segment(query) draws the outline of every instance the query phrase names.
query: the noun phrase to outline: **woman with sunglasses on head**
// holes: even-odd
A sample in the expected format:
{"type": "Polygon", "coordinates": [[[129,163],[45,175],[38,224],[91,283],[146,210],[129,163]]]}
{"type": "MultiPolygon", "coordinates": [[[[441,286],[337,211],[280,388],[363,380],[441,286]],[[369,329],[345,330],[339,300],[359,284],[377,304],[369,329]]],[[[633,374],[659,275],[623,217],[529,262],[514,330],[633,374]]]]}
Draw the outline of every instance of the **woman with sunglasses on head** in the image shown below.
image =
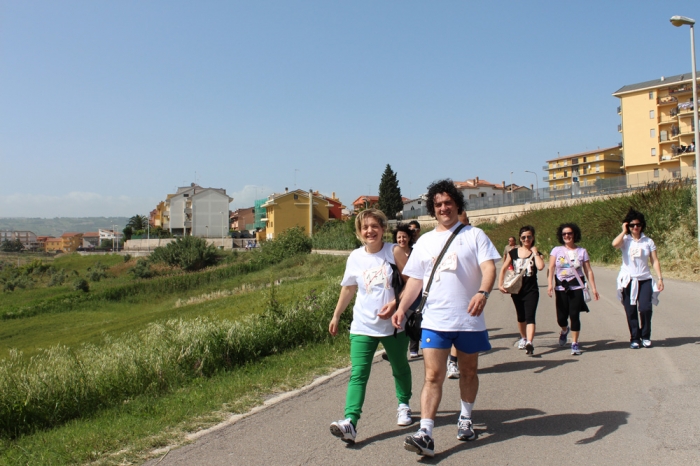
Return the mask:
{"type": "MultiPolygon", "coordinates": [[[[395,244],[393,253],[396,259],[396,264],[401,274],[411,253],[414,243],[413,232],[408,225],[399,225],[393,232],[393,239],[395,244]]],[[[418,351],[420,342],[417,340],[410,339],[409,350],[410,359],[414,359],[419,357],[418,351]]],[[[421,299],[420,295],[411,306],[409,310],[415,310],[419,304],[421,299]]],[[[408,277],[402,275],[403,283],[407,283],[408,277]]],[[[388,357],[384,359],[388,360],[388,357]]]]}
{"type": "Polygon", "coordinates": [[[501,292],[508,293],[504,286],[505,271],[512,265],[515,273],[523,273],[521,290],[516,294],[511,295],[516,311],[520,337],[518,348],[526,350],[526,354],[530,355],[534,354],[535,316],[539,298],[539,290],[536,271],[544,269],[545,265],[541,254],[535,246],[535,228],[527,224],[519,230],[520,247],[514,247],[506,254],[504,262],[500,272],[498,286],[501,292]]]}
{"type": "Polygon", "coordinates": [[[580,312],[589,312],[584,296],[585,278],[590,285],[592,296],[595,300],[599,298],[588,254],[586,250],[577,246],[576,242],[581,241],[581,232],[579,227],[573,223],[560,224],[557,230],[557,237],[560,244],[551,251],[548,280],[548,296],[551,297],[556,292],[556,304],[557,320],[561,330],[559,341],[559,346],[565,346],[567,342],[567,336],[571,331],[572,338],[571,355],[580,355],[579,338],[581,325],[580,312]]]}
{"type": "Polygon", "coordinates": [[[612,242],[613,247],[622,250],[622,265],[617,280],[617,292],[626,312],[630,334],[630,349],[639,349],[641,345],[647,348],[651,347],[651,330],[652,304],[658,304],[657,296],[664,288],[663,279],[654,241],[643,233],[646,226],[644,215],[631,207],[622,223],[622,231],[612,242]],[[649,265],[650,260],[658,278],[655,283],[653,280],[649,265]]]}

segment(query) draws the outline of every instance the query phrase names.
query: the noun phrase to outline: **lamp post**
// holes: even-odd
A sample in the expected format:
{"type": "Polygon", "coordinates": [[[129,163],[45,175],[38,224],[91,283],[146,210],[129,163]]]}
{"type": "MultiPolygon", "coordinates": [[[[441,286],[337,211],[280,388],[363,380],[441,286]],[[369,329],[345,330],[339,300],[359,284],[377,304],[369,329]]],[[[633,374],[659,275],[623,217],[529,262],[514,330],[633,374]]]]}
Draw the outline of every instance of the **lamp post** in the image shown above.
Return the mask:
{"type": "Polygon", "coordinates": [[[691,52],[692,78],[693,104],[694,132],[695,171],[696,185],[697,230],[698,232],[698,243],[700,246],[700,181],[698,175],[698,170],[700,170],[700,159],[698,145],[700,143],[698,117],[699,108],[698,101],[695,50],[694,27],[695,20],[684,16],[674,16],[669,20],[674,26],[679,27],[686,25],[690,26],[691,52]]]}
{"type": "Polygon", "coordinates": [[[511,202],[512,206],[514,204],[513,191],[513,183],[512,179],[513,171],[511,171],[510,174],[510,184],[511,202]]]}
{"type": "Polygon", "coordinates": [[[537,173],[531,171],[525,170],[525,172],[533,174],[535,176],[536,184],[536,199],[539,200],[539,193],[538,178],[537,173]]]}
{"type": "Polygon", "coordinates": [[[220,212],[222,220],[222,242],[221,247],[222,245],[222,252],[224,249],[224,225],[228,223],[227,222],[224,216],[224,212],[220,212]]]}

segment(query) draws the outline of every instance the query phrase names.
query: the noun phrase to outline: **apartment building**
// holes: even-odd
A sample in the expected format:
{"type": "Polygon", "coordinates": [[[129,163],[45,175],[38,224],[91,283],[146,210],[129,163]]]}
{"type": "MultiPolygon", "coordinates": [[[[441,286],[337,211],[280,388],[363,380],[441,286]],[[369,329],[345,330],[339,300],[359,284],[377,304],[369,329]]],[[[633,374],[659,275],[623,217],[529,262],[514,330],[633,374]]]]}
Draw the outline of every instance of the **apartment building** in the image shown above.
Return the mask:
{"type": "Polygon", "coordinates": [[[267,201],[262,205],[266,210],[266,217],[262,219],[266,224],[264,234],[266,239],[274,239],[285,230],[297,226],[304,228],[307,234],[312,235],[312,228],[323,224],[330,219],[330,210],[336,206],[328,201],[326,197],[315,193],[301,190],[288,191],[286,188],[284,193],[274,194],[268,197],[267,201]]]}
{"type": "Polygon", "coordinates": [[[83,233],[67,232],[62,234],[60,238],[47,238],[46,243],[46,252],[54,252],[58,251],[65,252],[75,252],[82,244],[83,233]]]}
{"type": "Polygon", "coordinates": [[[28,250],[35,250],[40,248],[40,244],[38,242],[36,234],[30,231],[6,230],[0,230],[0,243],[6,241],[10,241],[10,242],[19,240],[24,248],[28,250]]]}
{"type": "Polygon", "coordinates": [[[549,173],[543,180],[549,182],[549,191],[570,191],[574,194],[594,190],[597,180],[619,177],[624,173],[622,151],[619,145],[559,157],[547,161],[547,165],[543,166],[543,170],[549,173]]]}
{"type": "Polygon", "coordinates": [[[162,228],[168,230],[176,236],[191,236],[220,238],[229,233],[229,204],[234,200],[226,194],[226,190],[221,188],[204,188],[192,182],[191,186],[178,188],[176,194],[168,194],[163,206],[159,204],[154,215],[157,219],[159,211],[162,219],[162,228]]]}
{"type": "Polygon", "coordinates": [[[693,98],[691,73],[688,73],[624,86],[612,95],[620,99],[620,105],[617,110],[621,117],[621,122],[618,129],[621,134],[625,160],[624,166],[630,185],[641,184],[675,178],[696,176],[695,155],[697,141],[694,141],[694,122],[693,113],[698,111],[696,103],[697,98],[693,98]]]}

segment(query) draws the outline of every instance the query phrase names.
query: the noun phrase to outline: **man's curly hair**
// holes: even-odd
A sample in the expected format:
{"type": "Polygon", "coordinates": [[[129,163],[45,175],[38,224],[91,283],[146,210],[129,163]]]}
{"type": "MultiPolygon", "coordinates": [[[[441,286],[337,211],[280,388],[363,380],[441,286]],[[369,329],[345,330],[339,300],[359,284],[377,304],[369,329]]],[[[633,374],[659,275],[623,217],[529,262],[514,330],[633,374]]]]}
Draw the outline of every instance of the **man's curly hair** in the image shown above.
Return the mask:
{"type": "Polygon", "coordinates": [[[445,193],[454,201],[458,210],[457,214],[461,214],[465,210],[466,204],[463,193],[456,187],[452,180],[448,178],[448,179],[439,180],[434,182],[428,186],[427,200],[426,204],[428,212],[432,217],[435,217],[435,210],[434,199],[436,195],[445,193]]]}

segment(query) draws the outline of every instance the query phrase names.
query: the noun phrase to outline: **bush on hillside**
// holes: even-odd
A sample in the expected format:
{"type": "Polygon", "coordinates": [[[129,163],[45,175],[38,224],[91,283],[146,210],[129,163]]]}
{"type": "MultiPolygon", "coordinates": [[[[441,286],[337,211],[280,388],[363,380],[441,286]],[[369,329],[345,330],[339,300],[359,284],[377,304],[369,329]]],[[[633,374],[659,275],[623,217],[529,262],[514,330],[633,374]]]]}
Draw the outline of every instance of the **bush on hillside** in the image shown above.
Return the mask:
{"type": "Polygon", "coordinates": [[[208,245],[204,239],[192,236],[185,236],[167,244],[168,245],[156,248],[150,256],[149,260],[154,263],[163,263],[171,266],[178,267],[186,271],[196,271],[212,265],[216,262],[217,258],[216,248],[212,245],[208,245]]]}
{"type": "Polygon", "coordinates": [[[144,279],[151,278],[154,274],[150,267],[150,265],[148,261],[144,259],[139,259],[134,267],[129,270],[129,274],[130,273],[137,279],[144,279]]]}
{"type": "Polygon", "coordinates": [[[295,227],[287,229],[283,232],[275,239],[262,242],[259,255],[256,259],[266,264],[273,264],[278,263],[287,258],[302,254],[309,254],[312,249],[312,240],[304,232],[304,228],[295,227]]]}
{"type": "Polygon", "coordinates": [[[106,278],[106,268],[102,263],[98,261],[92,267],[88,267],[87,272],[87,280],[94,282],[99,282],[101,279],[106,278]]]}
{"type": "Polygon", "coordinates": [[[355,234],[354,220],[347,221],[331,220],[322,225],[314,234],[313,239],[313,249],[344,250],[350,250],[358,248],[361,244],[355,234]]]}

